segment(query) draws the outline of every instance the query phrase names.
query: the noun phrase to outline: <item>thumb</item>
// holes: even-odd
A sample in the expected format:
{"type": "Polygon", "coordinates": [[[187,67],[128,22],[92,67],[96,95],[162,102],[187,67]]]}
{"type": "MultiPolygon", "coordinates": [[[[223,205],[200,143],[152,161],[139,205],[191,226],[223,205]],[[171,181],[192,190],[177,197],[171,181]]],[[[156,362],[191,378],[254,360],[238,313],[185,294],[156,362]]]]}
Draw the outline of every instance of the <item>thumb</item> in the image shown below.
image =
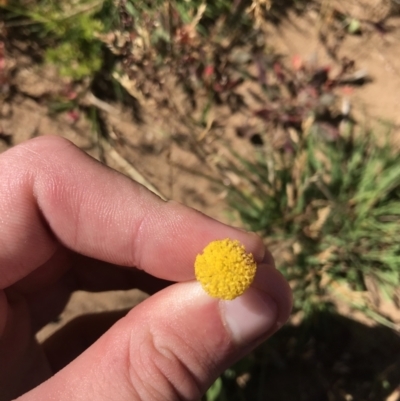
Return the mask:
{"type": "Polygon", "coordinates": [[[197,282],[177,283],[161,291],[136,307],[116,324],[94,344],[70,364],[46,382],[22,396],[18,401],[83,400],[109,401],[156,400],[198,400],[217,377],[230,365],[250,351],[277,330],[287,320],[291,307],[290,288],[275,267],[260,265],[253,286],[241,296],[232,301],[224,301],[211,298],[205,293],[197,282]]]}

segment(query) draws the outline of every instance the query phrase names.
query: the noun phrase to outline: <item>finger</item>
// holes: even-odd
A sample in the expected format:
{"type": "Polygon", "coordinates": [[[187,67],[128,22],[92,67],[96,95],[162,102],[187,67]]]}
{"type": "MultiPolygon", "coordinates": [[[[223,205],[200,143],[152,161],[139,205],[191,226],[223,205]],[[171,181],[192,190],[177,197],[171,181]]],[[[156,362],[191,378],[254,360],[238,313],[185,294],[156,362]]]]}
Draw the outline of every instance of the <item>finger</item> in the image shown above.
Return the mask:
{"type": "Polygon", "coordinates": [[[226,226],[176,202],[164,202],[143,187],[92,159],[69,142],[58,137],[40,137],[5,152],[0,159],[0,210],[4,211],[0,228],[0,289],[13,284],[50,259],[60,242],[67,248],[87,256],[123,266],[136,266],[157,277],[174,281],[190,280],[194,278],[193,264],[195,257],[211,240],[227,238],[238,239],[260,262],[264,255],[264,248],[260,239],[254,235],[226,226]]]}
{"type": "MultiPolygon", "coordinates": [[[[115,323],[121,318],[127,314],[128,310],[121,310],[119,311],[103,312],[83,315],[76,318],[69,322],[63,327],[56,332],[43,343],[43,347],[53,372],[57,372],[73,360],[91,345],[115,323]]],[[[281,315],[284,317],[290,313],[291,305],[291,299],[287,297],[287,293],[279,291],[281,278],[280,274],[270,266],[266,265],[258,269],[257,277],[253,286],[269,293],[273,294],[274,298],[278,299],[281,310],[281,315]]],[[[276,326],[278,327],[284,323],[277,319],[276,326]]],[[[159,287],[157,291],[162,290],[159,287]]]]}
{"type": "Polygon", "coordinates": [[[197,282],[180,283],[170,286],[143,302],[122,319],[84,353],[49,380],[21,397],[19,401],[77,400],[93,400],[100,401],[114,399],[121,401],[150,400],[155,401],[198,400],[208,387],[224,369],[268,337],[288,318],[288,305],[290,308],[290,291],[285,281],[275,269],[260,266],[266,272],[257,277],[257,288],[251,288],[234,301],[219,301],[206,295],[197,282]]]}

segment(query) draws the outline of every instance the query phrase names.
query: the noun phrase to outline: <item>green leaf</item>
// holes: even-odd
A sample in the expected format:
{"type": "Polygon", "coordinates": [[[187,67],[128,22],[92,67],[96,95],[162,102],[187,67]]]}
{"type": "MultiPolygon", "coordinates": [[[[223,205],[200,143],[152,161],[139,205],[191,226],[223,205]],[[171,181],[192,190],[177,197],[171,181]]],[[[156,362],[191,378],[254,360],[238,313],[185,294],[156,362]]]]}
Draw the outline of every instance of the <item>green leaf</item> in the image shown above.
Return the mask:
{"type": "Polygon", "coordinates": [[[223,386],[222,379],[219,377],[211,386],[208,390],[206,394],[206,397],[207,401],[217,401],[219,398],[222,392],[223,386]]]}
{"type": "Polygon", "coordinates": [[[125,4],[125,8],[126,10],[131,16],[136,17],[137,15],[137,11],[133,5],[133,4],[128,1],[125,4]]]}
{"type": "Polygon", "coordinates": [[[348,25],[348,32],[351,34],[357,34],[361,32],[361,24],[359,20],[355,19],[351,19],[348,25]]]}

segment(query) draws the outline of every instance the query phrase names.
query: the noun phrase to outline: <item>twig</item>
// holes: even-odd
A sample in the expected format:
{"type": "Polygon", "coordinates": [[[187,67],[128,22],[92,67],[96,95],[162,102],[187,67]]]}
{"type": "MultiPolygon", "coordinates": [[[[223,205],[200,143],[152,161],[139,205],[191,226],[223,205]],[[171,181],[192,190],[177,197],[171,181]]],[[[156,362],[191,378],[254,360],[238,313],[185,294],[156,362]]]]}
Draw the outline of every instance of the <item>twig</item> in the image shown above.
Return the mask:
{"type": "Polygon", "coordinates": [[[99,142],[102,147],[118,166],[123,169],[130,178],[139,183],[158,196],[164,200],[168,199],[162,194],[131,164],[116,151],[105,138],[100,138],[99,142]]]}
{"type": "MultiPolygon", "coordinates": [[[[157,190],[154,185],[149,182],[138,170],[116,151],[114,147],[104,138],[100,137],[99,142],[100,146],[106,151],[107,155],[112,158],[115,163],[126,172],[129,177],[139,183],[164,200],[167,200],[167,197],[157,190]]],[[[86,102],[102,111],[107,113],[116,115],[120,114],[119,110],[105,102],[93,95],[90,91],[85,98],[86,102]]]]}

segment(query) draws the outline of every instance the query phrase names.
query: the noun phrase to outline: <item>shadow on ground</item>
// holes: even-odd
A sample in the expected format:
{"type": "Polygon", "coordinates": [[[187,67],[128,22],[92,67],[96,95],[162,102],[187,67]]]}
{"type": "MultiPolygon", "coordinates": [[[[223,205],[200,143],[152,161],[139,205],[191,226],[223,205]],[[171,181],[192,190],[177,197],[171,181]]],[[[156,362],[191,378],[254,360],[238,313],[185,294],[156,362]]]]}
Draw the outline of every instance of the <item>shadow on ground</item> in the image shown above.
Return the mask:
{"type": "Polygon", "coordinates": [[[293,11],[297,14],[301,14],[305,10],[306,6],[312,2],[301,0],[272,0],[271,8],[266,16],[266,18],[276,25],[279,25],[281,21],[288,18],[291,11],[293,11]]]}
{"type": "MultiPolygon", "coordinates": [[[[318,313],[298,326],[286,326],[248,360],[238,363],[237,370],[244,372],[237,379],[225,378],[227,393],[236,386],[237,400],[300,401],[347,401],[351,400],[364,401],[383,401],[395,392],[400,382],[400,335],[385,327],[369,327],[349,319],[328,313],[318,313]],[[246,372],[252,372],[248,376],[246,384],[246,372]]],[[[230,395],[228,400],[234,400],[230,395]]]]}

